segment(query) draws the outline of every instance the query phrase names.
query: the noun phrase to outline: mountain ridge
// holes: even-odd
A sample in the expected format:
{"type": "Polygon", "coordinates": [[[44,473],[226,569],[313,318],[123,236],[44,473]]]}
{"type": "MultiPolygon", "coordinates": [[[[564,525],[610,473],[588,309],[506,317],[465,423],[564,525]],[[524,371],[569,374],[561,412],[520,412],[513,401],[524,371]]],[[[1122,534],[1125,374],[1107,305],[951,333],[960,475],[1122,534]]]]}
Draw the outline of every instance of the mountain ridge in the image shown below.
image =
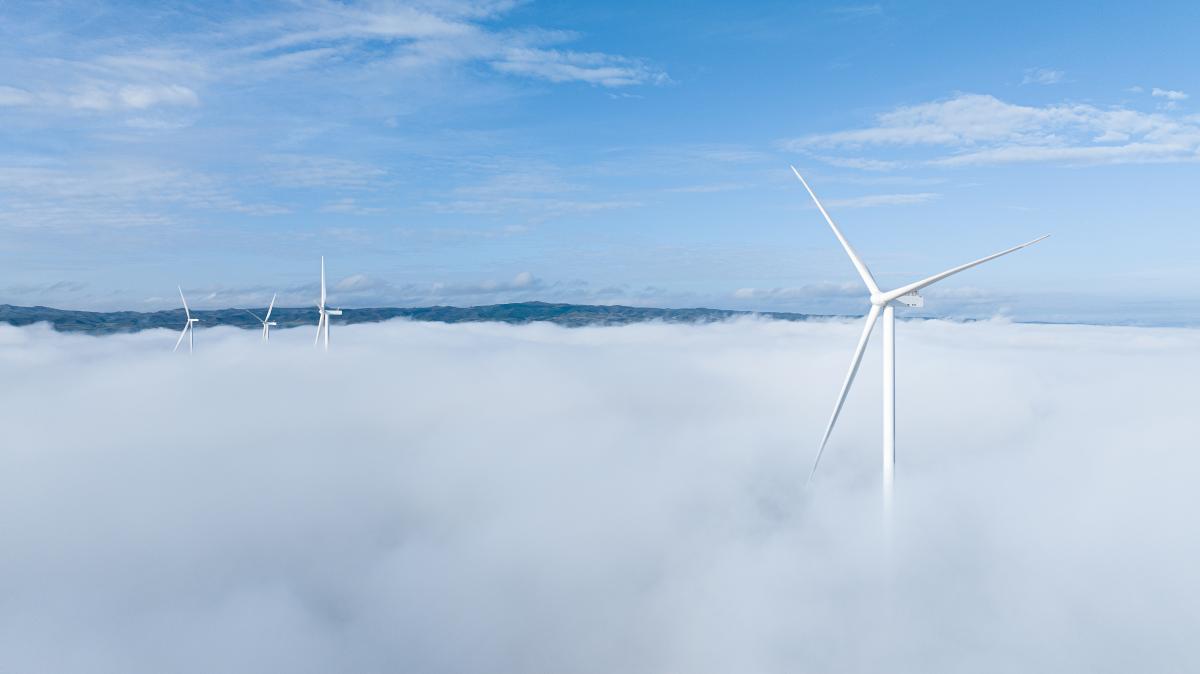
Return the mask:
{"type": "MultiPolygon", "coordinates": [[[[675,323],[709,323],[744,316],[761,316],[779,320],[797,321],[835,316],[782,312],[763,312],[702,308],[660,308],[617,305],[589,305],[535,301],[463,307],[441,305],[424,307],[389,307],[346,309],[333,321],[342,325],[379,322],[396,318],[447,323],[480,322],[501,322],[511,324],[547,322],[568,327],[580,327],[592,325],[621,325],[652,321],[675,323]]],[[[129,333],[158,328],[179,329],[185,321],[183,308],[148,312],[126,311],[102,312],[60,309],[42,306],[29,307],[0,303],[0,323],[22,326],[48,322],[56,331],[95,334],[129,333]]],[[[262,325],[249,311],[264,315],[266,308],[233,308],[192,311],[192,316],[201,319],[200,327],[227,326],[257,330],[262,325]]],[[[316,308],[297,308],[275,307],[271,317],[282,328],[316,324],[316,308]]]]}

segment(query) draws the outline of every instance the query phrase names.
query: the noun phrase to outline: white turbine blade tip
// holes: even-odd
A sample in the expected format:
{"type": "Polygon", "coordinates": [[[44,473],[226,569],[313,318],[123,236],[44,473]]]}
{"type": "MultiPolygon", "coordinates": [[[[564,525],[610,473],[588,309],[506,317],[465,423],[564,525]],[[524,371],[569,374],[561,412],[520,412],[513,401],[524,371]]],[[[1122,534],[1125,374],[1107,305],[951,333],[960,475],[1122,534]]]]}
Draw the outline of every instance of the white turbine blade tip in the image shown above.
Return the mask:
{"type": "Polygon", "coordinates": [[[852,385],[864,355],[871,333],[880,313],[880,306],[872,305],[867,315],[866,320],[837,400],[824,434],[807,482],[810,482],[815,474],[830,436],[842,409],[849,391],[852,385]]]}
{"type": "Polygon", "coordinates": [[[889,302],[909,293],[924,288],[948,277],[990,261],[1028,247],[1049,237],[1048,234],[1032,240],[959,266],[955,267],[921,280],[901,287],[881,295],[881,303],[889,302]]]}
{"type": "Polygon", "coordinates": [[[789,165],[794,174],[800,181],[811,194],[811,190],[808,185],[806,181],[794,165],[789,165]]]}
{"type": "Polygon", "coordinates": [[[869,269],[853,247],[846,238],[824,207],[815,193],[800,174],[795,167],[791,166],[793,172],[803,185],[821,214],[828,224],[866,286],[871,293],[878,293],[880,290],[869,269]]]}

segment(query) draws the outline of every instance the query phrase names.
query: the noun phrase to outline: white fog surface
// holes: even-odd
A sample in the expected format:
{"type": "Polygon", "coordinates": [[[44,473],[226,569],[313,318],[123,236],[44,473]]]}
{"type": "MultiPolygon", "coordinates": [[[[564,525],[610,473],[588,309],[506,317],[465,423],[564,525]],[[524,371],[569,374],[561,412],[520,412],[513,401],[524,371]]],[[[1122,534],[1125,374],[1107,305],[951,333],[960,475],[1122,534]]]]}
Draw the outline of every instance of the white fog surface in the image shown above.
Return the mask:
{"type": "Polygon", "coordinates": [[[404,322],[333,327],[330,354],[312,349],[313,328],[274,331],[266,347],[255,330],[199,329],[194,356],[170,353],[176,334],[165,330],[106,337],[58,334],[43,326],[0,328],[0,672],[178,673],[479,672],[491,673],[1092,672],[1200,671],[1200,450],[1200,330],[906,321],[897,324],[897,523],[890,564],[880,540],[880,371],[876,334],[812,488],[802,486],[861,326],[858,322],[737,320],[725,323],[581,328],[404,322]]]}

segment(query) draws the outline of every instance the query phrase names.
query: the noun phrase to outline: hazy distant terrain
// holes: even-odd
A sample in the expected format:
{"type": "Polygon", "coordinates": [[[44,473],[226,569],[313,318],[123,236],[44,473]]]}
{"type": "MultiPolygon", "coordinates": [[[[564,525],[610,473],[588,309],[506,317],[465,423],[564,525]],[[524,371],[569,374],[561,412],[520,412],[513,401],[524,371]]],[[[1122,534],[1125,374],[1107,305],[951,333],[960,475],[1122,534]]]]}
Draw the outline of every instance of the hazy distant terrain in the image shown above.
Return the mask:
{"type": "MultiPolygon", "coordinates": [[[[342,316],[334,319],[334,324],[374,323],[396,318],[449,323],[476,322],[498,322],[512,324],[523,324],[542,321],[572,327],[588,325],[620,325],[650,321],[674,323],[706,323],[740,316],[759,315],[782,320],[805,320],[816,316],[806,314],[778,312],[759,314],[753,312],[700,308],[675,309],[601,305],[585,305],[539,302],[524,302],[470,307],[437,306],[404,308],[400,307],[345,309],[342,316]]],[[[180,328],[184,320],[184,309],[150,312],[119,311],[115,312],[95,312],[0,304],[0,322],[20,326],[44,322],[63,332],[81,332],[91,334],[106,334],[132,332],[157,328],[180,328]]],[[[201,319],[201,327],[227,326],[256,329],[261,325],[246,309],[230,308],[217,310],[194,310],[192,315],[201,319]]],[[[316,308],[275,308],[271,317],[282,328],[316,324],[316,308]]],[[[267,310],[263,307],[250,309],[261,317],[267,310]]]]}

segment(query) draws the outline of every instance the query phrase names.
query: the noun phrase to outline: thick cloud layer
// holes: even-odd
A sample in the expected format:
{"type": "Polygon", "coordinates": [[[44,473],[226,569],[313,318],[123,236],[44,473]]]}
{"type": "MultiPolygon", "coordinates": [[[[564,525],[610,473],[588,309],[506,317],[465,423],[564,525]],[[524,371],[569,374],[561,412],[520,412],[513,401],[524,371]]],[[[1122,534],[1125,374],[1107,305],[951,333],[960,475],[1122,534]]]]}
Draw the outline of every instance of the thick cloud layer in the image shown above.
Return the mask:
{"type": "Polygon", "coordinates": [[[804,478],[860,326],[841,322],[790,323],[746,320],[705,326],[646,325],[576,329],[394,322],[334,329],[333,352],[313,352],[310,331],[279,331],[265,349],[253,331],[201,330],[194,356],[169,353],[175,335],[162,331],[98,338],[0,326],[0,372],[5,433],[0,462],[0,672],[412,672],[1185,671],[1200,668],[1192,640],[1200,624],[1197,422],[1200,331],[917,321],[898,325],[899,433],[897,522],[891,551],[881,542],[879,488],[879,361],[873,344],[815,485],[805,491],[804,478]]]}

